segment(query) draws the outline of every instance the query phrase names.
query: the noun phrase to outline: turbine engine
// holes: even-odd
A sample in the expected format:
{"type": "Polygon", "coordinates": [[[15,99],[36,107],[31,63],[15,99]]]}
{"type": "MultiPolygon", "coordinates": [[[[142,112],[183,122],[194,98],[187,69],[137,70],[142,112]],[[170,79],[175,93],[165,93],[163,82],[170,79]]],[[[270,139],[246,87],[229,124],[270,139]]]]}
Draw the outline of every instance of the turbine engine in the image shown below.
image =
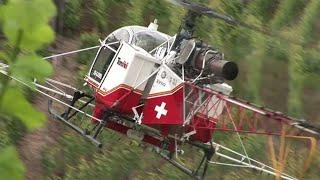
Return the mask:
{"type": "Polygon", "coordinates": [[[186,69],[186,74],[185,74],[187,78],[194,79],[198,80],[201,84],[209,84],[222,83],[226,80],[232,81],[237,77],[238,73],[238,68],[237,64],[231,61],[225,60],[223,54],[204,44],[199,42],[195,43],[194,40],[188,40],[188,42],[183,42],[181,46],[180,59],[185,59],[179,61],[180,64],[184,64],[186,69]],[[189,55],[187,54],[188,50],[190,53],[189,55]],[[191,52],[190,49],[194,49],[191,52]]]}

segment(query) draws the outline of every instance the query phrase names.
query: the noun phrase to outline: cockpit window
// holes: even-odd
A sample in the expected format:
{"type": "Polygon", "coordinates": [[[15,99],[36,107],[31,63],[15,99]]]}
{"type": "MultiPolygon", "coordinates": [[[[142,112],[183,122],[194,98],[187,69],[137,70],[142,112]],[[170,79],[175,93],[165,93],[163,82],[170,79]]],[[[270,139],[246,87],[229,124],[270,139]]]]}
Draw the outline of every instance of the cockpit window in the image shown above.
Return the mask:
{"type": "Polygon", "coordinates": [[[140,47],[149,52],[150,51],[157,47],[166,41],[167,41],[167,39],[159,35],[158,33],[154,32],[147,31],[143,31],[135,34],[133,40],[132,44],[136,45],[136,46],[140,47]]]}
{"type": "Polygon", "coordinates": [[[106,47],[101,47],[98,55],[95,60],[91,70],[90,73],[90,77],[99,83],[101,82],[103,77],[107,70],[111,62],[115,55],[115,52],[110,49],[106,47]]]}
{"type": "Polygon", "coordinates": [[[128,43],[130,38],[130,35],[128,31],[124,29],[120,29],[116,31],[108,36],[107,40],[107,44],[108,43],[119,41],[124,41],[128,43]]]}

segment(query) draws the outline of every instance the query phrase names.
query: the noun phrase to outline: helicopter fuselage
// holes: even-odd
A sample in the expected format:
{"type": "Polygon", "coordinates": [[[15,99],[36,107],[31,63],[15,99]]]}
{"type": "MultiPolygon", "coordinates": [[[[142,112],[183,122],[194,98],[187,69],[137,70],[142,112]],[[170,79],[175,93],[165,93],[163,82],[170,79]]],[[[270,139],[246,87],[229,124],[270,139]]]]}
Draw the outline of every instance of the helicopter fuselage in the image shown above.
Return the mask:
{"type": "MultiPolygon", "coordinates": [[[[223,104],[215,104],[216,99],[213,97],[208,101],[205,96],[201,97],[201,92],[185,84],[185,77],[175,70],[175,64],[176,52],[170,50],[175,38],[153,29],[152,23],[149,27],[131,26],[121,28],[112,33],[102,42],[98,52],[88,74],[85,79],[90,86],[94,89],[96,102],[93,116],[99,119],[104,119],[104,112],[108,109],[132,117],[139,124],[150,126],[159,130],[164,137],[174,133],[180,136],[187,134],[198,141],[207,142],[212,138],[212,130],[206,129],[195,129],[193,125],[209,123],[211,127],[215,127],[215,120],[222,112],[223,108],[223,104]],[[204,102],[212,104],[211,109],[200,109],[199,106],[204,102]],[[199,105],[194,105],[195,101],[199,105]]],[[[215,86],[228,95],[232,90],[231,87],[225,84],[215,86]]],[[[125,127],[118,127],[114,130],[127,132],[129,130],[125,127]]]]}

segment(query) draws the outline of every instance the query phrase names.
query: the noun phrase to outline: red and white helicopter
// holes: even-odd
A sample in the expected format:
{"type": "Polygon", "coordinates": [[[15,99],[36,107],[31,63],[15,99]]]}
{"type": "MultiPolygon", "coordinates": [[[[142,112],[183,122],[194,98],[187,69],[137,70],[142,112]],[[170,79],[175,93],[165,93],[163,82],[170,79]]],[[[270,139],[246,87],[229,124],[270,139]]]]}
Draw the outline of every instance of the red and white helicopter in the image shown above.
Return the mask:
{"type": "MultiPolygon", "coordinates": [[[[200,179],[204,178],[209,163],[245,167],[253,169],[286,179],[296,179],[296,177],[287,174],[276,168],[249,157],[240,138],[239,133],[267,135],[289,137],[302,137],[307,136],[320,138],[320,130],[304,121],[295,119],[278,112],[243,101],[231,96],[232,87],[224,81],[236,79],[239,70],[235,63],[224,60],[223,54],[204,43],[193,38],[192,35],[195,29],[195,22],[199,17],[204,15],[222,20],[232,25],[258,30],[257,28],[237,21],[232,18],[218,13],[214,10],[188,1],[182,0],[177,2],[187,8],[188,12],[181,25],[178,34],[171,36],[158,31],[156,22],[152,23],[147,27],[137,26],[126,26],[111,33],[97,46],[47,57],[46,59],[94,49],[99,49],[85,78],[85,84],[93,90],[94,94],[89,94],[63,83],[50,79],[44,84],[35,83],[38,92],[50,98],[49,103],[49,110],[54,118],[61,121],[86,138],[101,147],[99,136],[104,128],[108,128],[141,142],[152,145],[161,156],[183,172],[195,178],[200,179]],[[178,154],[184,151],[180,148],[185,143],[203,150],[203,157],[196,169],[192,170],[176,160],[178,154]],[[245,154],[240,153],[215,142],[213,135],[217,131],[237,133],[245,154]],[[227,162],[216,162],[210,161],[214,155],[227,162]],[[78,115],[84,115],[90,121],[81,120],[78,115]],[[68,108],[61,112],[61,105],[55,104],[62,104],[68,108]]],[[[6,66],[2,65],[2,73],[5,73],[6,66]]],[[[10,77],[26,85],[28,85],[14,77],[10,77]]]]}

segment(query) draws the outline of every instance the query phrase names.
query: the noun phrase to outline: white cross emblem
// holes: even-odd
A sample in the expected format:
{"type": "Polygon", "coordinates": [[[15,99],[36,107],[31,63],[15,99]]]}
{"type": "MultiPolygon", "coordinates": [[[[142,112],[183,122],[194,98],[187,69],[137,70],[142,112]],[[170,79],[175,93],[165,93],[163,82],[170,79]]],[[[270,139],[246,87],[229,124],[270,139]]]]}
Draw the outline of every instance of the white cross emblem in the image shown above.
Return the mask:
{"type": "Polygon", "coordinates": [[[168,110],[165,109],[166,104],[167,103],[163,102],[162,101],[161,106],[159,106],[157,105],[154,110],[157,112],[156,118],[159,119],[160,119],[163,114],[165,116],[167,114],[168,110]]]}

